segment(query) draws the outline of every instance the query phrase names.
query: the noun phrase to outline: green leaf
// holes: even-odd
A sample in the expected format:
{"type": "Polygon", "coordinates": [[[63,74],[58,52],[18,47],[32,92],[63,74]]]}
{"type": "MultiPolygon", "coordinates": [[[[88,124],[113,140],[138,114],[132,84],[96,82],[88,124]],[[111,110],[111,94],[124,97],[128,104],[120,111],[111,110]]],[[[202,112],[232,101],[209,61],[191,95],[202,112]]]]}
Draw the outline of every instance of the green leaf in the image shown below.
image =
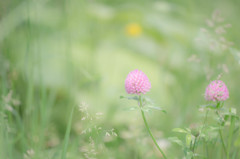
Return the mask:
{"type": "Polygon", "coordinates": [[[137,106],[133,106],[129,108],[126,108],[123,110],[128,111],[134,111],[139,109],[139,107],[137,106]]]}
{"type": "Polygon", "coordinates": [[[150,112],[150,109],[145,107],[141,108],[144,112],[150,112]]]}
{"type": "Polygon", "coordinates": [[[173,142],[183,147],[184,147],[184,146],[183,142],[176,137],[169,137],[168,139],[172,142],[173,142]]]}
{"type": "Polygon", "coordinates": [[[191,133],[191,129],[189,128],[185,128],[186,131],[188,131],[188,133],[191,133]]]}
{"type": "Polygon", "coordinates": [[[144,97],[143,100],[144,103],[145,101],[146,105],[153,105],[154,103],[150,98],[146,97],[144,97]]]}
{"type": "Polygon", "coordinates": [[[217,131],[222,128],[211,126],[207,127],[209,128],[209,130],[213,131],[217,131]]]}
{"type": "Polygon", "coordinates": [[[224,116],[224,120],[227,121],[229,117],[232,117],[230,116],[237,118],[235,119],[239,119],[239,116],[237,114],[237,110],[234,108],[230,108],[228,109],[224,109],[224,114],[223,112],[224,116]]]}
{"type": "Polygon", "coordinates": [[[134,100],[138,101],[140,99],[138,98],[140,97],[136,96],[131,97],[133,96],[126,97],[128,96],[124,97],[126,96],[120,96],[120,99],[125,99],[123,98],[130,100],[134,100]]]}
{"type": "Polygon", "coordinates": [[[217,108],[221,108],[221,102],[217,102],[216,108],[219,109],[217,108]]]}
{"type": "Polygon", "coordinates": [[[192,140],[192,135],[188,134],[186,136],[186,146],[189,147],[192,140]]]}
{"type": "Polygon", "coordinates": [[[166,110],[165,110],[160,107],[153,106],[149,105],[148,105],[145,107],[156,110],[166,113],[167,113],[166,110]]]}
{"type": "Polygon", "coordinates": [[[213,104],[207,104],[205,105],[199,105],[198,107],[204,108],[217,109],[217,106],[213,104]]]}
{"type": "Polygon", "coordinates": [[[229,113],[235,115],[237,114],[237,112],[236,108],[229,108],[229,113]]]}
{"type": "Polygon", "coordinates": [[[180,133],[184,133],[189,134],[189,132],[184,129],[180,128],[174,128],[172,131],[180,133]]]}

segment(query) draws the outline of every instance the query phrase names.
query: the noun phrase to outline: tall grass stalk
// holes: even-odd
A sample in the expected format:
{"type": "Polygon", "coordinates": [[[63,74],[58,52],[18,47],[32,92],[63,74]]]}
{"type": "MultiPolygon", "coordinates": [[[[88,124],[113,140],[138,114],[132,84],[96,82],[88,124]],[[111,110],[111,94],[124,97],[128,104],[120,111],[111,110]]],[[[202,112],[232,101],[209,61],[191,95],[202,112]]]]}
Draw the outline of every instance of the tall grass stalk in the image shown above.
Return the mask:
{"type": "Polygon", "coordinates": [[[75,106],[73,106],[72,110],[69,117],[69,121],[68,122],[66,131],[64,141],[62,150],[61,159],[65,159],[66,158],[66,154],[69,141],[70,134],[71,130],[72,120],[75,106]]]}
{"type": "Polygon", "coordinates": [[[230,159],[230,153],[232,140],[232,136],[234,132],[235,120],[234,116],[231,116],[231,121],[229,133],[228,142],[227,155],[227,159],[230,159]]]}
{"type": "MultiPolygon", "coordinates": [[[[207,109],[204,120],[202,130],[201,131],[205,128],[208,116],[209,110],[210,109],[207,109]]],[[[205,146],[206,154],[207,158],[209,158],[208,145],[208,144],[204,139],[203,150],[204,148],[204,144],[205,146]]]]}

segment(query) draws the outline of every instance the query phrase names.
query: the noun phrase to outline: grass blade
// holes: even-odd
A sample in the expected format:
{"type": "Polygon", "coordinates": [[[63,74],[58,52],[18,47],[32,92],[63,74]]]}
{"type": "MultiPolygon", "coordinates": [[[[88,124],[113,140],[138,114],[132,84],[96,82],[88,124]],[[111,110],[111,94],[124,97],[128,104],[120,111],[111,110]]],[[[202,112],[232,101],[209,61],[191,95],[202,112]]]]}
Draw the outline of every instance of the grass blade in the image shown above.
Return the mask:
{"type": "Polygon", "coordinates": [[[72,121],[74,109],[76,107],[73,106],[69,119],[66,132],[65,134],[63,146],[61,157],[61,159],[65,159],[66,158],[66,154],[68,145],[69,139],[71,128],[72,121]]]}

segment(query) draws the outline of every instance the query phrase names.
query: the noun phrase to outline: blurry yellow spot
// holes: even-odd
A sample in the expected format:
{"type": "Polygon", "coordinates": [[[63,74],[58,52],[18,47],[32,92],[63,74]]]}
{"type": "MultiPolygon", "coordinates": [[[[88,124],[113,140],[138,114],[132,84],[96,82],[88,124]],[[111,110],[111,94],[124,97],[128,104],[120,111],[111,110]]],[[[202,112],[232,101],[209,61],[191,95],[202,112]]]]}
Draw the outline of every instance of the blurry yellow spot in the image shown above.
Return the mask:
{"type": "Polygon", "coordinates": [[[126,28],[126,33],[130,36],[137,36],[141,34],[142,33],[142,29],[140,25],[136,23],[131,23],[127,25],[126,28]]]}

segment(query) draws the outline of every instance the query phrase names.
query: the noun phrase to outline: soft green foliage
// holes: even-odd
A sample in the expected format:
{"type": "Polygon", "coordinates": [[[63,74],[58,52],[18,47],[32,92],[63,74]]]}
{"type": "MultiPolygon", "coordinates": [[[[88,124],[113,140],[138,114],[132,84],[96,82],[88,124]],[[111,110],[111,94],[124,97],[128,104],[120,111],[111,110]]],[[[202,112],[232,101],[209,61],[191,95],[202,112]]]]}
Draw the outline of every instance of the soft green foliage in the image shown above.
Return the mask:
{"type": "Polygon", "coordinates": [[[172,159],[195,156],[201,158],[203,154],[209,154],[209,158],[226,158],[219,137],[219,131],[221,131],[227,151],[231,157],[236,159],[240,157],[239,105],[240,101],[239,95],[240,31],[240,0],[223,0],[215,1],[203,0],[199,1],[187,0],[160,0],[134,0],[130,1],[116,0],[0,0],[0,159],[58,159],[66,153],[66,159],[88,159],[92,158],[105,159],[109,158],[126,159],[155,159],[161,157],[145,130],[138,107],[135,100],[118,99],[121,94],[125,98],[124,81],[128,73],[136,68],[145,72],[151,82],[152,88],[146,95],[143,102],[149,103],[144,108],[147,120],[153,134],[168,158],[172,159]],[[225,102],[223,107],[215,103],[205,102],[203,95],[206,87],[210,81],[221,78],[229,88],[230,98],[225,102]],[[192,130],[190,125],[194,125],[202,130],[198,137],[199,141],[193,154],[193,145],[197,132],[192,130]],[[218,116],[215,110],[220,107],[220,113],[224,118],[218,116]],[[206,111],[208,124],[203,127],[206,111]],[[68,116],[75,105],[73,116],[68,116]],[[68,123],[72,117],[72,124],[68,123]],[[231,137],[228,132],[233,132],[231,137]]]}
{"type": "Polygon", "coordinates": [[[230,108],[229,110],[224,108],[224,102],[217,102],[216,106],[211,106],[201,105],[202,111],[206,112],[205,116],[201,125],[193,125],[188,128],[184,129],[178,128],[174,128],[172,131],[185,134],[186,142],[185,144],[180,140],[176,137],[169,138],[172,142],[176,143],[181,146],[184,151],[185,157],[191,159],[195,157],[206,158],[210,158],[214,157],[221,158],[236,158],[237,156],[232,154],[232,152],[238,152],[238,147],[232,147],[233,141],[233,136],[238,137],[235,131],[239,129],[239,118],[236,114],[236,109],[230,108]],[[216,123],[209,123],[208,115],[210,110],[216,113],[216,123]],[[215,149],[220,146],[220,151],[222,145],[222,151],[225,154],[215,154],[211,152],[215,149]],[[228,133],[228,137],[225,139],[223,136],[223,131],[228,133]],[[226,128],[226,122],[230,121],[230,128],[226,128]],[[198,145],[203,145],[203,147],[197,149],[198,145]],[[237,118],[237,124],[234,122],[237,118]],[[198,153],[195,151],[198,150],[198,153]],[[230,120],[228,120],[229,118],[230,116],[230,120]],[[235,128],[236,126],[236,130],[234,130],[235,128]]]}

